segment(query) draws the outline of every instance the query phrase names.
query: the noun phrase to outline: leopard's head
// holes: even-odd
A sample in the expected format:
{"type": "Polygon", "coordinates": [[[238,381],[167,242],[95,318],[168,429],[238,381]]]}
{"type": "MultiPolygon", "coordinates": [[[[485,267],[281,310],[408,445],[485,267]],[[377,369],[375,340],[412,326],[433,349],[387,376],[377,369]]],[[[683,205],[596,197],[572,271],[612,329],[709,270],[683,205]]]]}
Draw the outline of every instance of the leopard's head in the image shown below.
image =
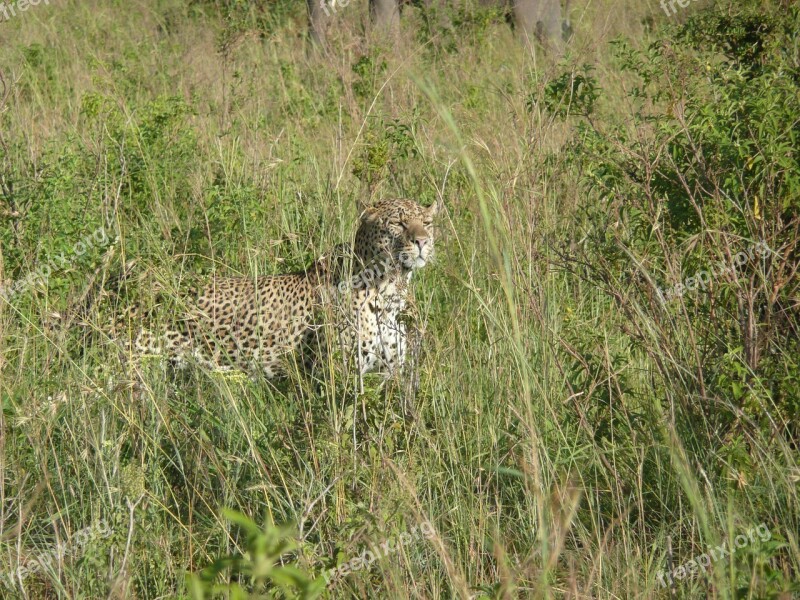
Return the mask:
{"type": "Polygon", "coordinates": [[[412,200],[404,199],[388,199],[363,210],[355,241],[355,254],[366,264],[371,262],[388,260],[406,270],[422,268],[434,254],[434,237],[433,220],[439,208],[439,204],[435,203],[429,207],[422,206],[412,200]]]}

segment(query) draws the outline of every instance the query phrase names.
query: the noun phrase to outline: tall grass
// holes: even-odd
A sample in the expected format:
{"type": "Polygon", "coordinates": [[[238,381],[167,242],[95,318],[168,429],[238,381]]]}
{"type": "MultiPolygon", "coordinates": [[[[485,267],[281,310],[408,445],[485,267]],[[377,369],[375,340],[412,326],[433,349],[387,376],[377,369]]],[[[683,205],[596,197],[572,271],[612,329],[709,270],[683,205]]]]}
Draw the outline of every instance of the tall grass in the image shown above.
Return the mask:
{"type": "MultiPolygon", "coordinates": [[[[426,30],[422,11],[408,8],[397,48],[368,31],[364,2],[342,8],[326,52],[310,50],[304,38],[304,3],[277,2],[262,9],[239,2],[60,2],[34,7],[0,28],[0,66],[11,94],[0,115],[3,194],[0,198],[0,280],[18,280],[102,225],[113,243],[92,249],[0,305],[0,595],[11,598],[189,598],[186,576],[247,546],[242,529],[224,518],[225,507],[259,522],[294,523],[298,545],[281,560],[315,576],[428,521],[435,533],[328,585],[324,597],[608,597],[790,597],[798,592],[798,455],[791,414],[769,403],[756,413],[745,407],[734,425],[697,417],[730,400],[694,387],[706,350],[689,316],[665,317],[642,300],[634,275],[601,253],[578,265],[599,217],[591,213],[574,143],[582,134],[573,118],[558,119],[552,101],[560,76],[589,62],[603,92],[592,118],[598,127],[650,134],[628,92],[637,80],[612,53],[609,42],[619,34],[644,49],[666,22],[656,4],[604,1],[571,7],[576,36],[563,60],[521,46],[503,20],[476,10],[456,32],[426,30]],[[333,366],[320,386],[298,378],[273,382],[202,371],[176,372],[156,359],[131,364],[109,337],[110,326],[136,300],[166,318],[179,308],[176,292],[212,273],[253,275],[297,270],[354,235],[357,202],[393,195],[446,203],[437,228],[436,260],[416,275],[410,321],[420,340],[407,374],[383,386],[380,376],[367,378],[365,393],[333,366]],[[763,523],[770,531],[696,576],[662,587],[657,572],[666,572],[763,523]],[[61,542],[76,549],[74,533],[105,518],[113,531],[21,580],[12,574],[61,542]],[[110,293],[113,279],[134,259],[122,298],[110,293]]],[[[608,211],[608,240],[628,233],[629,221],[608,211]]],[[[793,348],[779,344],[770,351],[785,355],[789,381],[793,348]]],[[[681,248],[666,244],[673,260],[681,248]]]]}

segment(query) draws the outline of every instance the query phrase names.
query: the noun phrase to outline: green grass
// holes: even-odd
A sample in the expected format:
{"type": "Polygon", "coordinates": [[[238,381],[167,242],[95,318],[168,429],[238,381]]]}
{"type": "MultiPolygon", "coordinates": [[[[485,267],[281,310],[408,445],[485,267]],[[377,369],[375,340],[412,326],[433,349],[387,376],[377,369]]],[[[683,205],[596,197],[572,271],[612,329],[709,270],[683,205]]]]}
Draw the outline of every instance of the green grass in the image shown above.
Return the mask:
{"type": "MultiPolygon", "coordinates": [[[[688,254],[693,236],[652,232],[641,241],[628,194],[591,187],[588,159],[609,159],[575,117],[557,117],[563,74],[591,63],[601,93],[591,118],[599,131],[641,141],[642,165],[659,124],[641,119],[641,102],[627,95],[638,80],[612,52],[610,41],[620,34],[645,49],[667,21],[657,4],[609,0],[571,8],[576,37],[562,61],[535,48],[527,53],[503,21],[477,15],[453,33],[425,34],[419,9],[406,11],[400,47],[364,33],[365,2],[342,8],[328,54],[315,53],[305,44],[303,3],[276,2],[263,12],[236,2],[50,2],[2,24],[0,66],[10,93],[0,112],[0,280],[17,281],[63,251],[70,264],[0,304],[0,598],[190,598],[186,576],[247,547],[246,529],[225,519],[229,508],[259,523],[292,523],[297,546],[282,559],[314,577],[429,521],[435,534],[401,545],[396,553],[327,585],[324,598],[671,597],[657,576],[764,523],[771,540],[755,539],[699,576],[675,582],[675,597],[789,598],[800,593],[797,418],[796,307],[774,318],[780,331],[763,353],[771,371],[742,359],[743,343],[725,303],[660,313],[644,300],[636,263],[658,278],[688,254]],[[384,386],[373,376],[360,396],[354,381],[332,367],[319,387],[301,379],[273,382],[192,370],[178,373],[150,358],[133,372],[106,334],[128,300],[150,303],[210,274],[263,274],[297,270],[354,234],[357,202],[398,194],[431,204],[441,193],[446,209],[438,223],[435,260],[416,277],[410,319],[423,338],[409,374],[384,386]],[[6,576],[84,529],[104,519],[113,530],[12,587],[6,576]],[[80,328],[76,311],[132,259],[136,264],[122,300],[100,295],[80,328]],[[103,225],[112,242],[76,256],[70,248],[103,225]],[[603,202],[618,193],[622,210],[603,202]]],[[[733,229],[721,216],[704,233],[733,229]]],[[[749,223],[771,221],[763,192],[765,217],[748,215],[749,223]]],[[[683,22],[700,8],[694,4],[676,17],[683,22]]],[[[784,281],[796,300],[796,277],[784,281]]]]}

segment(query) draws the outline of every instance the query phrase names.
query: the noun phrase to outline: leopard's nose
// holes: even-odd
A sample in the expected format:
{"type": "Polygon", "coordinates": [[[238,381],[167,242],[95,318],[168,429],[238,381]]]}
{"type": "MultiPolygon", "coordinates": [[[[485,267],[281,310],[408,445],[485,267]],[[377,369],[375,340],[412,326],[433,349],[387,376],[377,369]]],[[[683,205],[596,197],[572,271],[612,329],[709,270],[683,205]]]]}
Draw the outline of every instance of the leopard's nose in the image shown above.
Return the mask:
{"type": "Polygon", "coordinates": [[[418,247],[421,253],[424,247],[424,246],[428,244],[430,238],[421,236],[417,237],[415,241],[418,247]]]}

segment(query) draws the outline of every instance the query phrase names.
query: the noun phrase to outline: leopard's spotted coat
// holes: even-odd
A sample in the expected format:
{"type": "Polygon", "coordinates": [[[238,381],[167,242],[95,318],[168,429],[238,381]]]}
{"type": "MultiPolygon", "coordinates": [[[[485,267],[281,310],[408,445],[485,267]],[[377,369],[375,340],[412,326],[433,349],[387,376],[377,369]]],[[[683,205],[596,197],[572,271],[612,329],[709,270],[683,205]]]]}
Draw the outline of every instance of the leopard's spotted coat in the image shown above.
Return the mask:
{"type": "Polygon", "coordinates": [[[361,374],[373,371],[394,372],[403,364],[407,347],[406,326],[399,319],[406,307],[410,292],[409,286],[413,271],[425,265],[432,255],[434,244],[433,219],[439,206],[424,207],[409,199],[383,200],[362,212],[352,251],[320,259],[304,272],[273,276],[216,278],[186,303],[186,312],[164,329],[142,328],[134,340],[134,351],[139,354],[163,354],[180,363],[190,357],[209,368],[260,369],[268,378],[284,374],[289,361],[296,360],[306,365],[313,364],[325,347],[338,343],[355,362],[361,374]],[[324,331],[336,331],[336,341],[325,337],[324,331]]]}

